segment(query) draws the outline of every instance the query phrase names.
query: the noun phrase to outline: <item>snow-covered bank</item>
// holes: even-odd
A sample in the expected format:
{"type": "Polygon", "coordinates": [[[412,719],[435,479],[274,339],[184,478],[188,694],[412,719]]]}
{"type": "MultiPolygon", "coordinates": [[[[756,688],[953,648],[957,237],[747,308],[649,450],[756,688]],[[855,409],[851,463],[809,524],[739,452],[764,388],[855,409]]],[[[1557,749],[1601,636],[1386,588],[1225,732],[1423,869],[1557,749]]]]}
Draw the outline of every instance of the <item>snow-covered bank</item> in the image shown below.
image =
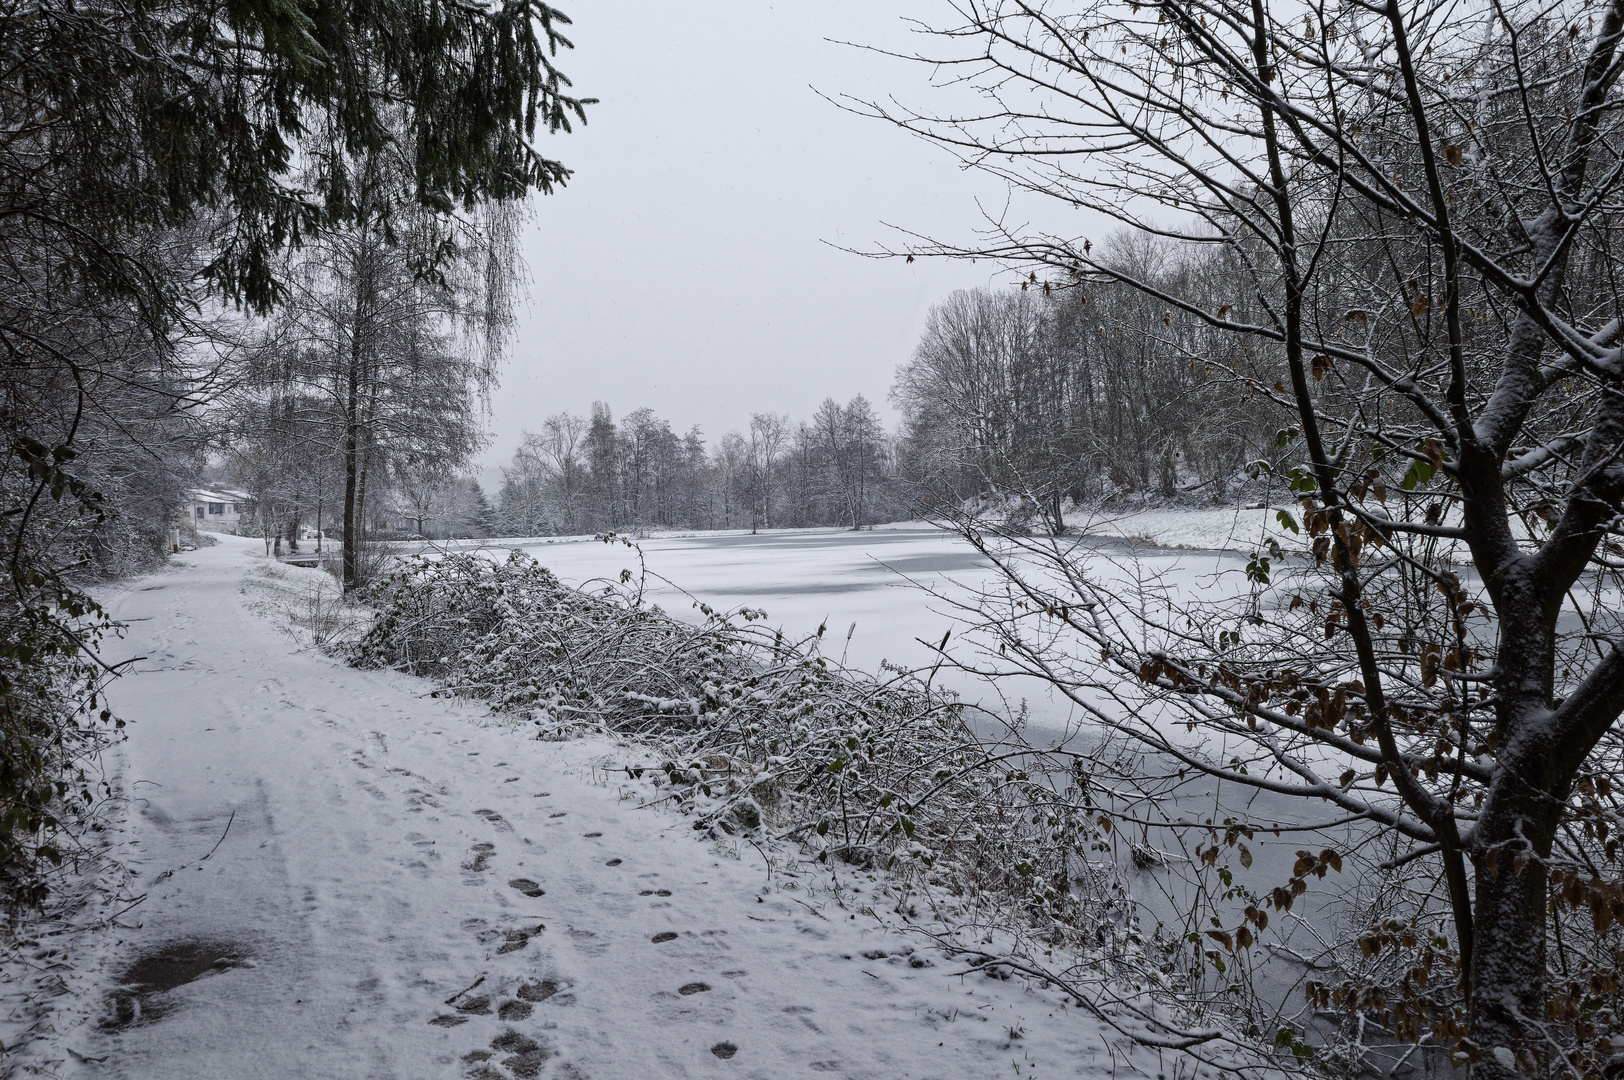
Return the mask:
{"type": "Polygon", "coordinates": [[[73,934],[65,951],[40,938],[25,957],[64,988],[43,1017],[30,1019],[27,998],[40,981],[14,962],[0,991],[0,1029],[10,1074],[96,1077],[632,1077],[829,1075],[859,1077],[1088,1076],[1130,1066],[1103,1025],[1022,981],[957,976],[962,966],[931,950],[875,897],[880,881],[822,871],[697,839],[685,817],[636,808],[647,788],[615,773],[638,752],[610,742],[537,743],[469,708],[428,696],[429,685],[400,675],[352,670],[298,642],[245,605],[244,576],[265,563],[252,540],[227,539],[109,597],[113,613],[131,626],[126,646],[145,660],[114,687],[113,707],[130,722],[130,739],[108,764],[124,803],[115,846],[143,899],[101,932],[73,934]],[[159,960],[134,970],[149,990],[116,991],[142,957],[159,960]],[[207,973],[165,992],[150,987],[186,975],[189,961],[207,973]]]}
{"type": "Polygon", "coordinates": [[[1180,507],[1127,511],[1102,510],[1074,516],[1067,524],[1088,536],[1109,537],[1136,541],[1157,547],[1231,551],[1249,554],[1259,549],[1271,538],[1284,545],[1295,539],[1298,547],[1301,543],[1277,518],[1278,507],[1252,507],[1224,506],[1213,508],[1180,507]]]}

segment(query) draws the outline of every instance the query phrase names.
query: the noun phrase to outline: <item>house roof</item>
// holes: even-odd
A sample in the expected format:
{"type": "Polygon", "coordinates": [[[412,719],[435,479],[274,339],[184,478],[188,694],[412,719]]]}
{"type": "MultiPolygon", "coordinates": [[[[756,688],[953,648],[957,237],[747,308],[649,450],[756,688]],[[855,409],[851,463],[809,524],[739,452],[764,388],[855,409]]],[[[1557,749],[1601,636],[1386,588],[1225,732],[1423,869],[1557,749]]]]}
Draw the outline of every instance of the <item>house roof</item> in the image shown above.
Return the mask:
{"type": "Polygon", "coordinates": [[[250,501],[250,497],[247,493],[231,489],[192,489],[187,493],[190,500],[196,502],[221,502],[225,503],[250,501]]]}

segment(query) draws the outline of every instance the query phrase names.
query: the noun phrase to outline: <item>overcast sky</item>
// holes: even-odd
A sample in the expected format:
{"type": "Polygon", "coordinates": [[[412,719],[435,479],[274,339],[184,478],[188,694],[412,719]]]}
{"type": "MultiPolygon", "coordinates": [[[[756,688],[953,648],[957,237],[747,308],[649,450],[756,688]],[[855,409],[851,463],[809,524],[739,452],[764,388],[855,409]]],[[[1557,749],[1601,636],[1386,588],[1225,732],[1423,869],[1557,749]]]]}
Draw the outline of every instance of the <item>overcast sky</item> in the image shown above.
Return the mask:
{"type": "Polygon", "coordinates": [[[898,240],[886,222],[945,237],[967,238],[978,220],[977,201],[1002,207],[1003,190],[984,177],[963,173],[949,155],[883,123],[845,113],[817,93],[932,102],[927,69],[835,43],[831,39],[907,48],[912,37],[905,18],[942,19],[943,0],[826,0],[785,3],[727,0],[688,5],[648,0],[557,0],[573,18],[575,50],[559,59],[581,94],[601,98],[583,129],[546,140],[544,149],[576,171],[566,190],[538,200],[525,249],[531,294],[493,406],[492,444],[480,463],[486,482],[496,481],[523,432],[558,410],[585,413],[595,399],[609,402],[616,417],[648,405],[680,431],[697,423],[711,445],[728,429],[745,429],[751,412],[769,410],[805,419],[823,398],[864,394],[892,421],[887,395],[896,366],[908,358],[930,304],[953,289],[990,282],[993,266],[867,259],[837,249],[898,240]]]}

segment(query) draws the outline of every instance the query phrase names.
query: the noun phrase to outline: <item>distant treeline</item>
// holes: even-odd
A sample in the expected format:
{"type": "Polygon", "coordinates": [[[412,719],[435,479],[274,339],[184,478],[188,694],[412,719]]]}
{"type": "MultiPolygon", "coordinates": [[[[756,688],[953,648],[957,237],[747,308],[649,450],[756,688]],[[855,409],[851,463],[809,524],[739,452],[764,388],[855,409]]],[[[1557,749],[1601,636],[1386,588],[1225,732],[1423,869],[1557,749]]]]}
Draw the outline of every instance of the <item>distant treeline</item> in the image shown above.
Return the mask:
{"type": "Polygon", "coordinates": [[[754,413],[746,433],[729,432],[710,448],[697,427],[679,435],[649,408],[637,409],[616,422],[607,403],[595,403],[589,416],[561,413],[549,417],[538,431],[527,432],[505,471],[496,514],[497,530],[508,535],[568,534],[653,528],[725,529],[806,526],[858,527],[906,514],[896,484],[895,447],[868,401],[859,395],[843,405],[827,398],[810,420],[794,423],[786,415],[754,413]]]}

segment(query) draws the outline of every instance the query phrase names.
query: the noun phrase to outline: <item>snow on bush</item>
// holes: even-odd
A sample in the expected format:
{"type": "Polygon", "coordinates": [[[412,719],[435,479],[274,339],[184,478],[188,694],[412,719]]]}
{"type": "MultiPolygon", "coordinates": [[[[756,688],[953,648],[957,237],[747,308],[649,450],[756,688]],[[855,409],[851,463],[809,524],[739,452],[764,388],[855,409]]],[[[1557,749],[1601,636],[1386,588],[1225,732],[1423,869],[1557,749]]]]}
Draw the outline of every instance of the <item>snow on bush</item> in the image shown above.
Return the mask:
{"type": "Polygon", "coordinates": [[[569,588],[531,557],[515,550],[504,564],[471,553],[412,559],[371,594],[379,617],[349,657],[358,666],[390,667],[439,680],[447,693],[474,698],[535,723],[542,738],[599,729],[644,741],[665,759],[655,780],[699,828],[738,834],[765,828],[809,846],[819,857],[890,872],[956,896],[1019,910],[1026,925],[1056,944],[1081,941],[1085,917],[1089,946],[1133,935],[1101,932],[1102,925],[1121,923],[1126,906],[1116,874],[1088,853],[1103,849],[1102,824],[1066,801],[1036,770],[1027,752],[988,744],[971,732],[957,698],[907,673],[892,672],[885,682],[834,664],[818,653],[816,637],[792,643],[762,626],[759,612],[718,613],[700,604],[706,619],[698,626],[677,621],[642,599],[641,582],[626,572],[620,584],[592,593],[569,588]]]}

